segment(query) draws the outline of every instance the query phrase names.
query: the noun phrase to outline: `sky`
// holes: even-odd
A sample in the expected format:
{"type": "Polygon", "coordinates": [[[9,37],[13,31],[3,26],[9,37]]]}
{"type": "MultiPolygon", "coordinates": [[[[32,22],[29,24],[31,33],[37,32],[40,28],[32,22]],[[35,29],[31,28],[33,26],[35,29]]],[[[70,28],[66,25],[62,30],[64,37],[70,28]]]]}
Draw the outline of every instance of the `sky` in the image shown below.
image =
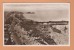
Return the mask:
{"type": "Polygon", "coordinates": [[[29,19],[36,21],[55,21],[59,20],[57,21],[64,20],[69,20],[70,18],[70,4],[68,3],[4,3],[4,11],[17,11],[24,12],[24,18],[25,16],[28,20],[29,19]],[[35,12],[35,14],[26,14],[25,12],[35,12]]]}

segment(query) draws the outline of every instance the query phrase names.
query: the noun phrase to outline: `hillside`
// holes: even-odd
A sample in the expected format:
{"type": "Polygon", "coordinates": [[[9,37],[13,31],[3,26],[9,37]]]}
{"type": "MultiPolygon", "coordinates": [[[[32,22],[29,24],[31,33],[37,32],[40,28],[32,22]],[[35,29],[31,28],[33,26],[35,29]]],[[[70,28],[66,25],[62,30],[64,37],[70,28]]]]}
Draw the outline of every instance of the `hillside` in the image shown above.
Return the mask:
{"type": "Polygon", "coordinates": [[[67,21],[54,21],[42,22],[34,21],[30,19],[26,19],[25,16],[26,15],[22,15],[25,13],[21,12],[18,12],[14,11],[12,12],[4,12],[4,44],[7,45],[68,45],[69,43],[69,22],[67,21]]]}

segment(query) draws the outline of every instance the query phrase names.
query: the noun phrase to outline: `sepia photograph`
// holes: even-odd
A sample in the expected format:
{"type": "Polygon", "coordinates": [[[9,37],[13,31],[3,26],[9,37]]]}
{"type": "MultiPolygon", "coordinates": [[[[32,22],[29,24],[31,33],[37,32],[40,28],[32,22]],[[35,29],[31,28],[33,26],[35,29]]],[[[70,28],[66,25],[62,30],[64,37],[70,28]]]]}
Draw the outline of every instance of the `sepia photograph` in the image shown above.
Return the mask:
{"type": "Polygon", "coordinates": [[[13,46],[17,45],[17,46],[21,45],[22,47],[22,45],[27,46],[27,45],[32,46],[32,45],[37,46],[69,46],[70,44],[70,4],[68,3],[3,3],[3,22],[4,20],[3,27],[3,33],[4,31],[3,36],[3,45],[9,45],[13,46]]]}

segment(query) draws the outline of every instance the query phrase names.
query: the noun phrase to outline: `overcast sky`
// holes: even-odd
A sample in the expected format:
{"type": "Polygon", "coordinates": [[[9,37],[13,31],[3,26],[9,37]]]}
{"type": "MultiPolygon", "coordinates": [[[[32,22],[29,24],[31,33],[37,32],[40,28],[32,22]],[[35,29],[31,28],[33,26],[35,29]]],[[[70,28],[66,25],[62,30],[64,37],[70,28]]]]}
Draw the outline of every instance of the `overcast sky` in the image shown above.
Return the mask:
{"type": "Polygon", "coordinates": [[[37,21],[46,21],[59,20],[69,20],[69,19],[70,15],[69,17],[70,13],[69,15],[70,10],[70,6],[69,3],[41,3],[43,4],[39,3],[16,3],[18,4],[14,3],[4,3],[4,11],[19,11],[24,12],[24,16],[29,19],[31,19],[37,21]],[[25,14],[25,12],[35,12],[35,14],[25,14]]]}

